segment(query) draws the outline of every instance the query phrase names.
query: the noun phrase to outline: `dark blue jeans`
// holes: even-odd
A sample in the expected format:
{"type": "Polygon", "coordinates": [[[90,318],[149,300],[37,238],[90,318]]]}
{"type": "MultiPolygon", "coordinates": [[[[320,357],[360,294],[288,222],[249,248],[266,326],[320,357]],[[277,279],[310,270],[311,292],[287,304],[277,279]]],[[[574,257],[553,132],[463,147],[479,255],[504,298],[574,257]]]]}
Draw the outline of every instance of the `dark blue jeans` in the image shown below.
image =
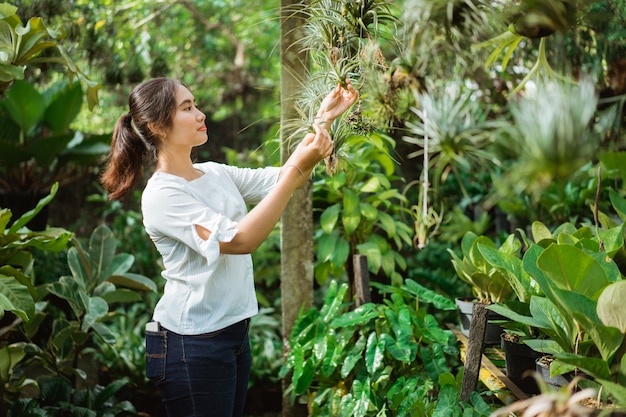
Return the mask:
{"type": "Polygon", "coordinates": [[[160,392],[168,417],[198,417],[202,416],[221,417],[239,417],[243,415],[251,362],[250,346],[248,336],[249,318],[221,330],[201,335],[179,335],[160,326],[158,332],[146,331],[146,376],[154,381],[160,392]]]}

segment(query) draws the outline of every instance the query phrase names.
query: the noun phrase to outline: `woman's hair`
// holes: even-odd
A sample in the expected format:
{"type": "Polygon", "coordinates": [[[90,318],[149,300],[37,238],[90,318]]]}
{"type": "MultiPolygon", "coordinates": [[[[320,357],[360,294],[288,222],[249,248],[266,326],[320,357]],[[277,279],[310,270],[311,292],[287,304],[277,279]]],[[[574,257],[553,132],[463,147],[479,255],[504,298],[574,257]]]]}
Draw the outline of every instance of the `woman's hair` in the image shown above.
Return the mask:
{"type": "Polygon", "coordinates": [[[171,127],[176,109],[175,95],[177,87],[183,85],[180,81],[167,78],[155,78],[144,82],[135,87],[128,97],[129,112],[120,116],[115,125],[106,167],[99,180],[109,194],[109,200],[120,200],[134,188],[143,176],[143,167],[146,159],[156,160],[157,153],[161,145],[161,139],[158,133],[171,127]],[[149,124],[155,131],[150,129],[149,124]]]}
{"type": "Polygon", "coordinates": [[[176,107],[175,96],[177,87],[183,85],[180,81],[167,78],[156,78],[144,82],[136,86],[129,95],[129,112],[119,117],[113,132],[111,145],[106,167],[100,179],[111,200],[117,200],[121,199],[136,186],[143,176],[143,168],[146,158],[150,156],[154,160],[161,145],[161,139],[158,134],[171,126],[176,107]]]}

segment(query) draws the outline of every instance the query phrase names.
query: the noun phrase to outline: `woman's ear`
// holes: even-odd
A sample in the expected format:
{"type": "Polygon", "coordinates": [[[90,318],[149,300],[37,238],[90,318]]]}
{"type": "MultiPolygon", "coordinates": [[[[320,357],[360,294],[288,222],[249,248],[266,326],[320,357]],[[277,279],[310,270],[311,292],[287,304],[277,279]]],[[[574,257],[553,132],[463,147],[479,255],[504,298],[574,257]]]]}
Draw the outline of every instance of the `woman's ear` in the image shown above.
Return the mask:
{"type": "Polygon", "coordinates": [[[147,125],[149,129],[156,137],[161,138],[164,136],[164,135],[161,128],[154,123],[148,123],[148,125],[147,125]]]}

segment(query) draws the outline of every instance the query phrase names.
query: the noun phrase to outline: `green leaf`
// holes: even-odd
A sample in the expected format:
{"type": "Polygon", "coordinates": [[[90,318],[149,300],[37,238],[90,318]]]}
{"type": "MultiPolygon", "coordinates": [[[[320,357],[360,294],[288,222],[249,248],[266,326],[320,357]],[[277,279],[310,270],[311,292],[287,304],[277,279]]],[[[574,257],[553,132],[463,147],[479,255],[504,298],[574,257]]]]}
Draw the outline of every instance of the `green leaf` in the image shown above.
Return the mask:
{"type": "Polygon", "coordinates": [[[442,295],[437,292],[425,287],[410,278],[405,280],[403,287],[409,292],[417,297],[419,302],[426,302],[432,304],[436,309],[443,310],[453,311],[457,308],[454,301],[442,295]]]}
{"type": "Polygon", "coordinates": [[[580,293],[585,295],[593,300],[597,300],[601,292],[609,283],[607,278],[603,269],[593,257],[585,253],[580,249],[574,246],[553,244],[544,250],[537,260],[537,265],[546,275],[549,279],[546,281],[538,281],[543,291],[548,295],[552,286],[580,293]]]}
{"type": "Polygon", "coordinates": [[[378,271],[382,264],[382,254],[377,244],[370,242],[366,242],[357,246],[359,254],[365,255],[368,261],[368,265],[371,270],[378,271]]]}
{"type": "Polygon", "coordinates": [[[366,353],[365,358],[366,366],[367,370],[370,375],[374,375],[383,365],[384,351],[384,340],[378,340],[376,333],[371,333],[368,337],[366,348],[366,353]]]}
{"type": "Polygon", "coordinates": [[[68,86],[55,96],[45,109],[44,120],[53,133],[64,133],[68,131],[70,126],[81,110],[83,102],[83,92],[80,83],[74,83],[70,86],[68,86]]]}
{"type": "Polygon", "coordinates": [[[459,392],[455,386],[447,385],[442,387],[438,397],[437,406],[433,412],[432,417],[455,417],[459,415],[461,410],[459,406],[459,392]]]}
{"type": "Polygon", "coordinates": [[[13,368],[26,356],[25,345],[24,343],[14,343],[16,344],[7,345],[0,348],[0,380],[5,381],[9,381],[13,368]]]}
{"type": "Polygon", "coordinates": [[[335,267],[343,267],[347,261],[350,254],[350,248],[349,243],[345,239],[340,237],[337,241],[333,252],[332,252],[330,260],[335,267]]]}
{"type": "Polygon", "coordinates": [[[344,304],[344,299],[349,287],[344,283],[335,291],[331,291],[332,285],[330,286],[325,297],[325,302],[320,311],[320,317],[323,323],[330,323],[334,318],[338,316],[340,311],[344,304]]]}
{"type": "Polygon", "coordinates": [[[626,310],[624,307],[624,303],[626,299],[626,280],[622,280],[611,284],[605,288],[598,299],[597,306],[597,314],[602,323],[607,326],[611,326],[618,329],[621,333],[626,334],[626,310]]]}
{"type": "Polygon", "coordinates": [[[71,396],[72,387],[71,383],[67,378],[55,376],[42,376],[37,379],[37,381],[40,393],[40,398],[43,404],[52,404],[69,403],[71,396]]]}
{"type": "Polygon", "coordinates": [[[28,288],[19,282],[13,277],[0,274],[0,317],[3,317],[5,311],[10,311],[14,313],[19,317],[26,322],[28,322],[35,312],[35,304],[32,296],[28,288]]]}
{"type": "Polygon", "coordinates": [[[607,362],[599,358],[590,357],[566,352],[554,354],[557,359],[580,369],[587,373],[589,375],[601,379],[610,379],[611,375],[607,362]]]}
{"type": "MultiPolygon", "coordinates": [[[[116,241],[110,229],[104,225],[99,225],[92,233],[89,243],[89,248],[88,250],[94,270],[92,279],[97,282],[99,282],[107,278],[104,274],[106,269],[112,262],[115,255],[116,241]]],[[[115,267],[119,268],[120,266],[115,267]]]]}
{"type": "Polygon", "coordinates": [[[334,231],[329,234],[325,234],[321,236],[317,241],[317,255],[318,259],[322,262],[326,262],[330,261],[335,252],[335,248],[339,240],[341,239],[339,233],[334,231]]]}
{"type": "Polygon", "coordinates": [[[541,222],[536,221],[532,223],[531,230],[533,239],[536,244],[543,247],[547,247],[547,245],[555,240],[553,235],[547,227],[541,222]]]}
{"type": "Polygon", "coordinates": [[[381,185],[379,180],[377,176],[372,176],[364,183],[360,190],[361,193],[373,193],[377,192],[381,189],[381,185]]]}
{"type": "MultiPolygon", "coordinates": [[[[11,88],[7,92],[4,99],[5,107],[11,117],[19,126],[26,136],[30,132],[33,127],[43,119],[46,104],[43,95],[37,91],[33,84],[25,81],[20,80],[15,82],[11,88]]],[[[24,138],[21,138],[19,143],[23,143],[24,138]]]]}
{"type": "Polygon", "coordinates": [[[67,255],[68,265],[75,282],[76,286],[80,287],[81,291],[86,293],[90,285],[89,273],[84,262],[86,262],[83,256],[89,256],[82,252],[80,246],[76,245],[70,248],[67,255]]]}
{"type": "Polygon", "coordinates": [[[624,385],[610,381],[611,380],[600,379],[599,381],[602,385],[613,397],[612,399],[614,404],[622,407],[626,407],[626,388],[624,385]]]}
{"type": "MultiPolygon", "coordinates": [[[[53,199],[56,194],[58,190],[58,183],[54,183],[50,190],[50,192],[45,198],[40,199],[35,208],[23,214],[20,218],[15,221],[9,229],[8,234],[15,233],[27,224],[33,218],[53,199]]],[[[54,229],[58,233],[63,229],[54,229]]],[[[63,230],[64,234],[69,234],[69,232],[63,230]]],[[[50,233],[49,229],[46,233],[50,233]]]]}
{"type": "MultiPolygon", "coordinates": [[[[626,199],[625,199],[615,191],[611,188],[609,191],[609,197],[613,207],[622,222],[626,222],[626,199]]],[[[625,156],[626,156],[626,153],[621,153],[625,156]]]]}
{"type": "Polygon", "coordinates": [[[396,235],[396,225],[394,219],[388,214],[379,210],[378,214],[378,218],[381,224],[382,229],[385,230],[388,236],[392,237],[396,235]]]}
{"type": "Polygon", "coordinates": [[[360,201],[358,195],[352,191],[347,188],[344,192],[343,200],[342,221],[346,234],[350,234],[354,232],[359,225],[361,218],[360,205],[360,201]]]}
{"type": "Polygon", "coordinates": [[[152,280],[142,275],[131,273],[127,273],[120,275],[110,275],[106,280],[116,285],[131,289],[146,291],[157,292],[157,287],[156,283],[152,280]]]}
{"type": "Polygon", "coordinates": [[[335,228],[339,218],[339,214],[341,210],[341,206],[337,203],[326,208],[323,212],[320,217],[320,226],[325,233],[331,234],[335,228]]]}
{"type": "Polygon", "coordinates": [[[94,322],[91,326],[96,333],[107,343],[114,346],[117,342],[117,338],[115,334],[111,332],[108,326],[100,322],[94,322]]]}
{"type": "Polygon", "coordinates": [[[99,297],[90,297],[89,300],[86,313],[83,319],[81,331],[88,332],[89,328],[95,326],[93,325],[108,313],[108,306],[107,302],[103,299],[99,297]]]}
{"type": "Polygon", "coordinates": [[[106,386],[103,390],[97,393],[95,398],[94,405],[94,410],[103,410],[108,402],[113,399],[115,394],[121,389],[129,383],[129,380],[125,378],[121,378],[112,382],[106,386]]]}
{"type": "Polygon", "coordinates": [[[355,366],[363,357],[364,350],[366,343],[366,338],[362,333],[359,338],[352,348],[346,355],[345,360],[341,369],[340,376],[345,379],[351,373],[355,366]]]}
{"type": "Polygon", "coordinates": [[[377,305],[373,303],[366,303],[349,312],[342,315],[334,319],[331,323],[331,327],[344,327],[364,324],[378,317],[379,313],[377,309],[377,305]]]}

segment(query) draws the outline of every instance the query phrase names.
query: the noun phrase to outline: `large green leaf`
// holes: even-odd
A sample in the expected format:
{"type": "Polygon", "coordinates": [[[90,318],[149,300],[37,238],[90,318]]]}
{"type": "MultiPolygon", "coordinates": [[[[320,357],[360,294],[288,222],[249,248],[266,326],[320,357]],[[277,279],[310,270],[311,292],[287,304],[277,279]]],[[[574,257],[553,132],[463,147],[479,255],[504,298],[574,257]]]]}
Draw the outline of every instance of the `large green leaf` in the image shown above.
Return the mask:
{"type": "Polygon", "coordinates": [[[83,292],[89,291],[90,283],[89,270],[88,265],[85,264],[89,262],[85,258],[86,255],[78,245],[76,245],[68,250],[67,258],[69,267],[76,284],[80,287],[83,292]]]}
{"type": "Polygon", "coordinates": [[[328,234],[332,233],[337,223],[341,209],[341,206],[337,203],[326,208],[322,213],[320,217],[320,226],[324,232],[328,234]]]}
{"type": "Polygon", "coordinates": [[[531,296],[539,293],[536,285],[528,273],[523,268],[522,260],[518,256],[498,250],[496,248],[478,243],[478,248],[489,264],[496,268],[502,273],[502,277],[506,280],[513,290],[520,301],[525,302],[529,302],[531,296]]]}
{"type": "Polygon", "coordinates": [[[363,359],[366,342],[365,336],[361,334],[359,338],[346,355],[345,360],[342,366],[340,374],[342,378],[346,378],[352,371],[357,363],[358,362],[363,359]]]}
{"type": "Polygon", "coordinates": [[[541,328],[548,336],[554,340],[566,351],[570,352],[574,350],[577,333],[576,327],[568,312],[563,312],[552,302],[546,298],[532,295],[530,305],[530,311],[533,318],[535,319],[536,327],[541,328]]]}
{"type": "Polygon", "coordinates": [[[72,277],[64,276],[56,282],[50,283],[47,287],[49,292],[67,301],[70,305],[76,317],[82,317],[85,312],[88,305],[88,297],[85,289],[78,284],[72,277]]]}
{"type": "Polygon", "coordinates": [[[90,255],[93,269],[92,279],[96,282],[100,282],[108,277],[104,273],[111,273],[106,270],[112,262],[115,255],[116,245],[116,241],[111,230],[106,225],[99,225],[92,233],[89,242],[89,247],[88,251],[90,255]]]}
{"type": "Polygon", "coordinates": [[[360,202],[359,198],[355,192],[345,188],[343,198],[342,223],[344,227],[346,234],[350,234],[354,232],[359,225],[361,219],[360,202]]]}
{"type": "Polygon", "coordinates": [[[564,352],[555,354],[556,358],[566,363],[574,366],[582,370],[595,378],[606,379],[610,379],[611,373],[607,362],[601,359],[587,356],[564,352]]]}
{"type": "MultiPolygon", "coordinates": [[[[626,222],[626,199],[625,199],[613,189],[609,189],[609,197],[611,202],[614,209],[618,215],[622,222],[626,222]]],[[[626,159],[626,153],[622,152],[620,154],[626,159]]],[[[620,168],[623,169],[625,165],[621,165],[620,168]]]]}
{"type": "MultiPolygon", "coordinates": [[[[558,301],[561,305],[580,326],[585,333],[592,339],[604,360],[609,360],[621,346],[624,336],[619,329],[603,325],[596,312],[598,303],[581,294],[565,290],[555,289],[555,294],[558,298],[558,301]]],[[[580,350],[579,353],[585,353],[580,350]]]]}
{"type": "Polygon", "coordinates": [[[96,333],[107,343],[114,346],[117,342],[117,336],[110,330],[108,325],[100,322],[94,322],[91,326],[96,333]]]}
{"type": "Polygon", "coordinates": [[[366,323],[378,317],[379,313],[377,309],[377,305],[374,303],[366,303],[334,319],[331,323],[331,327],[342,327],[358,325],[366,323]]]}
{"type": "Polygon", "coordinates": [[[383,358],[384,360],[385,341],[378,338],[376,333],[372,332],[368,337],[366,348],[366,353],[365,358],[366,366],[367,370],[370,375],[374,375],[377,371],[381,369],[384,364],[383,358]]]}
{"type": "Polygon", "coordinates": [[[9,380],[11,373],[13,369],[26,355],[25,347],[25,343],[22,342],[3,346],[0,350],[0,380],[4,382],[9,380]]]}
{"type": "Polygon", "coordinates": [[[33,127],[42,120],[45,110],[45,101],[43,95],[37,91],[35,87],[30,83],[21,80],[15,82],[6,94],[4,100],[5,107],[12,118],[20,127],[26,136],[30,132],[33,127]]]}
{"type": "Polygon", "coordinates": [[[457,310],[454,301],[442,295],[441,294],[426,287],[409,278],[405,280],[403,287],[410,293],[416,296],[417,298],[416,302],[426,302],[432,304],[436,308],[440,310],[457,310]]]}
{"type": "Polygon", "coordinates": [[[98,410],[104,410],[110,402],[110,401],[114,399],[115,394],[128,384],[129,380],[125,378],[121,378],[114,381],[107,385],[104,389],[97,393],[94,400],[93,409],[98,410]]]}
{"type": "Polygon", "coordinates": [[[331,287],[327,292],[324,304],[321,309],[320,314],[321,320],[325,323],[330,323],[334,318],[338,316],[341,309],[345,301],[344,300],[346,294],[348,290],[348,286],[346,284],[342,284],[336,291],[331,291],[331,287]]]}
{"type": "Polygon", "coordinates": [[[81,329],[85,333],[89,331],[89,328],[93,327],[95,323],[101,320],[108,312],[108,306],[107,302],[103,299],[99,297],[89,297],[86,313],[83,318],[81,329]]]}
{"type": "Polygon", "coordinates": [[[127,288],[145,291],[157,292],[157,287],[156,283],[152,280],[142,275],[131,273],[127,273],[120,275],[108,275],[107,281],[120,286],[127,288]]]}
{"type": "Polygon", "coordinates": [[[101,296],[106,302],[110,304],[115,303],[133,303],[142,302],[143,299],[137,292],[125,289],[119,289],[102,294],[101,296]]]}
{"type": "Polygon", "coordinates": [[[66,148],[74,136],[74,133],[69,133],[65,134],[44,136],[32,136],[28,142],[28,153],[34,157],[38,164],[43,167],[47,167],[59,162],[55,161],[61,152],[66,148]]]}
{"type": "Polygon", "coordinates": [[[103,260],[104,264],[99,276],[100,278],[99,282],[107,279],[112,276],[116,275],[120,275],[122,276],[126,275],[134,263],[135,259],[133,255],[126,253],[114,254],[113,257],[103,260]]]}
{"type": "Polygon", "coordinates": [[[46,125],[50,128],[52,132],[58,134],[67,132],[70,128],[70,126],[81,110],[83,103],[83,92],[80,83],[73,83],[72,85],[62,89],[59,93],[54,96],[48,105],[45,110],[44,118],[46,125]]]}
{"type": "Polygon", "coordinates": [[[618,329],[621,333],[626,334],[626,308],[623,306],[626,301],[626,279],[618,282],[613,283],[606,287],[598,299],[597,306],[597,314],[600,320],[607,326],[611,326],[618,329]]]}
{"type": "Polygon", "coordinates": [[[604,380],[600,379],[599,381],[606,390],[611,394],[612,398],[612,402],[616,405],[622,407],[626,407],[626,387],[622,384],[616,383],[609,380],[604,380]]]}
{"type": "Polygon", "coordinates": [[[38,386],[39,388],[41,401],[45,404],[54,404],[69,403],[71,397],[72,385],[68,378],[56,376],[42,376],[37,379],[38,386]]]}
{"type": "Polygon", "coordinates": [[[597,300],[601,292],[609,283],[609,282],[603,269],[593,257],[587,254],[580,249],[574,246],[553,244],[544,250],[537,260],[537,264],[549,279],[545,281],[537,281],[543,290],[547,295],[553,286],[563,289],[574,291],[585,295],[593,300],[597,300]]]}
{"type": "Polygon", "coordinates": [[[35,304],[31,294],[28,288],[20,283],[13,277],[0,274],[0,317],[3,317],[5,311],[11,311],[23,320],[28,321],[33,315],[35,311],[35,304]]]}

